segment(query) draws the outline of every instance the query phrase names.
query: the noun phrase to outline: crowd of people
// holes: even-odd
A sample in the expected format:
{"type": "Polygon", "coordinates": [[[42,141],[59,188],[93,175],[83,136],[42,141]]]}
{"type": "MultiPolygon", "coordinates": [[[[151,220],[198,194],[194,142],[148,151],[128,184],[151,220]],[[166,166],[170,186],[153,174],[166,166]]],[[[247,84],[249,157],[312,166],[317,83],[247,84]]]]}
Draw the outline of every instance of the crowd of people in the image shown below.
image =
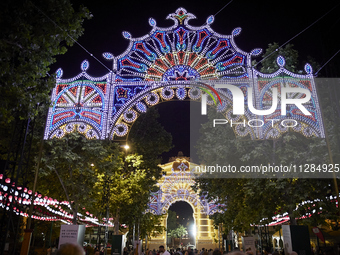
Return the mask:
{"type": "MultiPolygon", "coordinates": [[[[203,250],[191,249],[191,247],[185,248],[170,249],[169,251],[165,250],[164,247],[165,246],[160,246],[158,250],[152,249],[154,250],[147,250],[143,255],[222,255],[222,253],[219,249],[211,250],[213,249],[208,250],[204,248],[201,249],[203,250]]],[[[129,254],[125,254],[123,255],[127,255],[129,254]]]]}
{"type": "MultiPolygon", "coordinates": [[[[187,249],[181,248],[166,250],[164,246],[161,245],[157,251],[156,249],[150,250],[146,250],[146,252],[142,251],[142,255],[222,255],[223,251],[218,249],[212,250],[213,249],[208,250],[202,247],[202,250],[192,249],[189,246],[187,249]]],[[[79,245],[75,244],[68,243],[63,245],[56,251],[56,255],[87,255],[85,249],[79,245]]],[[[236,249],[233,251],[228,253],[228,255],[253,255],[236,249]]],[[[125,247],[123,251],[123,255],[137,255],[138,253],[134,250],[130,251],[125,247]]],[[[105,250],[100,251],[99,249],[94,251],[94,255],[101,255],[105,250]]],[[[274,251],[273,253],[267,255],[280,255],[274,251]]],[[[299,255],[295,252],[293,252],[289,255],[299,255]]]]}

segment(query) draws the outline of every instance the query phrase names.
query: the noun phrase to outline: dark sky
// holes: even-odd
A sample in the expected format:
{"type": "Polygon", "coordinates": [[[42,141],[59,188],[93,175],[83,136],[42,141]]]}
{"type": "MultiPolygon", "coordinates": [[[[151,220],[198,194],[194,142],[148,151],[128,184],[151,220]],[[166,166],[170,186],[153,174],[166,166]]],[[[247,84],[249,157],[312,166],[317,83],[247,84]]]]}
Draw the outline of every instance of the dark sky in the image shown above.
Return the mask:
{"type": "Polygon", "coordinates": [[[194,222],[193,217],[193,210],[191,206],[186,202],[183,201],[179,201],[174,203],[169,207],[169,210],[176,212],[177,216],[179,216],[178,223],[185,226],[186,226],[188,222],[190,226],[194,222]]]}
{"type": "MultiPolygon", "coordinates": [[[[85,32],[78,42],[99,59],[110,69],[111,63],[102,58],[102,52],[110,52],[116,55],[121,54],[128,45],[128,41],[122,35],[122,31],[129,31],[133,37],[139,37],[148,33],[151,29],[148,23],[148,17],[156,19],[158,27],[167,27],[172,25],[173,21],[165,19],[167,15],[174,12],[177,8],[182,7],[195,15],[198,19],[189,21],[191,25],[200,26],[204,24],[208,16],[218,13],[215,17],[215,22],[210,26],[217,32],[223,34],[230,34],[234,28],[241,27],[242,31],[235,41],[239,48],[248,52],[255,48],[265,49],[269,43],[276,42],[282,44],[296,35],[338,4],[336,0],[318,1],[249,1],[235,0],[219,13],[220,9],[230,1],[223,1],[212,0],[206,1],[132,1],[124,0],[119,1],[85,0],[81,1],[73,1],[75,7],[81,2],[92,12],[93,18],[84,24],[85,32]]],[[[340,47],[340,9],[339,5],[334,10],[306,31],[291,41],[299,52],[299,59],[304,65],[308,55],[312,56],[321,64],[328,60],[340,47]]],[[[172,133],[175,147],[171,152],[163,155],[164,163],[171,156],[176,156],[179,150],[183,151],[185,156],[190,156],[188,126],[183,124],[189,117],[189,102],[169,102],[158,106],[161,117],[160,121],[167,130],[172,133]]],[[[78,46],[74,45],[66,54],[57,58],[57,63],[52,66],[51,72],[55,72],[57,68],[62,67],[64,72],[63,78],[70,78],[80,73],[80,64],[85,58],[90,61],[89,75],[100,76],[106,74],[107,70],[98,63],[78,46]]],[[[340,74],[330,68],[340,62],[340,53],[327,66],[320,74],[334,77],[340,74]]]]}

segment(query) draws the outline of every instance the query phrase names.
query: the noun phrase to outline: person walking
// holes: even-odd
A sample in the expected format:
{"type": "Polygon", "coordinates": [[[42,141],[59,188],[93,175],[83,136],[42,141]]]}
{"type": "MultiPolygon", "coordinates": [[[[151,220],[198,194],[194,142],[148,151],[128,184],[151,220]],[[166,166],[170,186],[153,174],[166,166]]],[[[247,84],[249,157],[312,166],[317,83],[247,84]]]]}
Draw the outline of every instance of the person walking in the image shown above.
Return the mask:
{"type": "Polygon", "coordinates": [[[160,246],[159,247],[159,251],[160,255],[170,255],[170,253],[169,252],[165,250],[163,245],[162,245],[160,246]]]}

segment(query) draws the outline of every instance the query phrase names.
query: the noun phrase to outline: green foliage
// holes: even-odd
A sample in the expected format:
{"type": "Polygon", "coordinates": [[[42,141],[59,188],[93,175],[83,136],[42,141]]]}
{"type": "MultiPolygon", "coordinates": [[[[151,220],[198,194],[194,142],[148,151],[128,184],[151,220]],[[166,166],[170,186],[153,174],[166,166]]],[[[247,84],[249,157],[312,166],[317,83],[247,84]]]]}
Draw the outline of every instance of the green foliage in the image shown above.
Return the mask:
{"type": "Polygon", "coordinates": [[[25,165],[27,174],[22,178],[26,186],[31,179],[31,172],[34,165],[31,161],[39,151],[39,147],[46,119],[45,115],[50,102],[50,93],[55,85],[55,77],[48,74],[50,65],[55,62],[55,56],[65,53],[68,47],[72,46],[74,42],[68,35],[72,36],[75,41],[83,34],[82,22],[90,17],[89,11],[84,6],[75,12],[69,0],[54,1],[50,0],[27,1],[23,0],[14,1],[4,0],[0,2],[0,25],[1,29],[0,40],[0,93],[2,97],[0,101],[0,160],[8,160],[14,163],[22,159],[7,153],[21,151],[27,120],[30,120],[30,128],[34,127],[33,137],[27,137],[26,148],[32,140],[32,146],[29,151],[25,151],[24,155],[31,160],[25,165]]]}
{"type": "MultiPolygon", "coordinates": [[[[214,179],[198,179],[196,188],[203,193],[208,193],[209,198],[216,199],[226,206],[224,214],[214,216],[216,223],[223,222],[227,228],[242,231],[248,229],[250,224],[258,224],[264,218],[270,222],[273,215],[288,212],[291,219],[305,214],[307,207],[301,207],[299,211],[294,211],[297,204],[307,199],[322,198],[326,196],[330,180],[326,179],[287,179],[283,178],[277,179],[238,179],[216,178],[214,179]]],[[[237,166],[246,165],[250,166],[263,164],[282,165],[313,163],[329,163],[325,140],[316,138],[308,139],[294,132],[290,132],[275,140],[253,140],[236,138],[230,127],[217,126],[212,128],[212,119],[220,118],[213,108],[209,113],[209,123],[203,124],[201,130],[203,135],[198,142],[198,152],[203,162],[208,165],[224,165],[229,164],[237,166]]]]}
{"type": "Polygon", "coordinates": [[[154,236],[153,231],[161,232],[165,229],[159,226],[160,216],[154,216],[148,221],[145,220],[146,215],[152,215],[150,214],[143,215],[143,213],[147,208],[147,204],[151,191],[156,192],[158,188],[156,184],[162,175],[162,169],[158,166],[161,162],[160,156],[162,153],[170,150],[172,146],[172,137],[157,120],[159,114],[155,108],[150,108],[146,113],[141,115],[134,124],[130,132],[128,140],[131,149],[127,152],[133,152],[137,155],[142,155],[142,160],[138,161],[138,164],[134,166],[128,165],[127,167],[130,173],[136,169],[142,169],[144,174],[141,183],[141,188],[140,192],[133,195],[133,202],[128,206],[122,207],[121,216],[121,221],[131,226],[140,222],[140,237],[145,238],[144,232],[149,236],[154,236]]]}
{"type": "Polygon", "coordinates": [[[180,238],[180,243],[182,238],[183,237],[188,233],[186,228],[182,225],[180,224],[176,229],[168,230],[167,233],[168,236],[171,237],[172,241],[172,246],[174,246],[174,239],[176,238],[180,238]]]}
{"type": "Polygon", "coordinates": [[[170,231],[176,229],[178,224],[177,225],[177,221],[176,212],[169,210],[168,211],[167,226],[167,230],[170,231]]]}
{"type": "Polygon", "coordinates": [[[147,113],[141,115],[134,124],[129,134],[128,141],[131,146],[133,151],[143,156],[144,161],[142,167],[146,169],[150,177],[152,176],[158,180],[161,176],[161,172],[159,166],[157,165],[161,163],[161,159],[160,155],[165,152],[168,152],[172,147],[172,137],[157,120],[159,118],[159,114],[155,107],[148,109],[147,113]]]}
{"type": "Polygon", "coordinates": [[[281,55],[285,58],[286,63],[285,68],[292,72],[297,72],[298,70],[298,51],[292,48],[295,46],[292,44],[288,44],[283,47],[279,49],[278,50],[279,46],[278,43],[270,43],[267,48],[265,54],[263,55],[263,59],[265,59],[261,62],[261,66],[262,66],[260,71],[264,73],[273,73],[279,69],[279,67],[277,64],[277,58],[280,54],[281,55]]]}
{"type": "Polygon", "coordinates": [[[21,0],[17,1],[3,0],[0,4],[0,13],[1,17],[0,24],[1,29],[0,44],[0,92],[2,96],[0,103],[0,125],[13,121],[16,116],[27,119],[26,118],[36,115],[36,105],[49,102],[49,94],[54,85],[54,77],[48,75],[50,65],[55,62],[55,56],[66,52],[68,46],[72,46],[74,42],[71,38],[77,39],[83,32],[82,24],[84,20],[90,18],[90,14],[86,8],[82,7],[76,13],[68,0],[55,1],[49,0],[27,1],[21,0]]]}
{"type": "Polygon", "coordinates": [[[163,233],[164,230],[165,232],[165,227],[163,226],[161,226],[161,222],[163,215],[155,215],[150,213],[147,213],[143,214],[140,220],[140,238],[145,238],[143,237],[148,236],[149,238],[158,236],[159,235],[163,233]]]}
{"type": "Polygon", "coordinates": [[[187,234],[187,230],[184,226],[180,224],[175,230],[177,237],[181,238],[187,234]]]}
{"type": "Polygon", "coordinates": [[[39,189],[44,191],[46,195],[59,199],[67,199],[71,204],[74,216],[73,223],[77,223],[76,214],[80,206],[92,212],[98,217],[105,217],[107,209],[110,216],[114,218],[115,230],[117,234],[120,222],[130,227],[139,223],[141,236],[152,236],[163,231],[164,227],[158,226],[162,216],[156,216],[149,213],[144,214],[151,191],[157,190],[156,184],[162,173],[158,165],[160,161],[159,156],[162,152],[171,148],[171,137],[156,120],[158,114],[152,109],[135,126],[137,131],[129,137],[134,141],[130,143],[131,151],[123,152],[118,144],[110,141],[87,140],[79,133],[71,133],[61,139],[54,139],[46,142],[40,173],[41,178],[39,189]],[[147,134],[153,133],[152,141],[145,140],[144,136],[139,136],[139,128],[143,131],[147,130],[147,134]],[[52,181],[56,185],[49,185],[52,181]],[[143,151],[144,155],[138,154],[143,151]]]}
{"type": "Polygon", "coordinates": [[[97,175],[104,171],[104,167],[112,166],[120,162],[116,156],[118,148],[117,145],[108,141],[88,140],[81,134],[75,132],[67,135],[60,139],[55,139],[46,141],[40,172],[40,188],[44,190],[46,195],[52,195],[58,199],[66,199],[70,202],[74,216],[74,224],[76,224],[76,214],[80,206],[90,208],[95,201],[95,191],[93,188],[97,180],[97,175]],[[50,185],[51,181],[56,185],[50,185]],[[64,193],[60,192],[62,189],[64,193]]]}
{"type": "Polygon", "coordinates": [[[118,164],[113,168],[109,169],[103,174],[99,175],[99,179],[96,185],[99,187],[99,195],[103,195],[103,198],[98,201],[103,201],[105,207],[108,206],[109,210],[116,218],[122,216],[121,222],[127,223],[124,219],[125,214],[130,217],[136,214],[134,211],[143,210],[143,206],[147,201],[149,193],[148,187],[148,181],[145,170],[140,168],[142,161],[142,156],[135,154],[131,155],[126,155],[124,164],[118,164]]]}

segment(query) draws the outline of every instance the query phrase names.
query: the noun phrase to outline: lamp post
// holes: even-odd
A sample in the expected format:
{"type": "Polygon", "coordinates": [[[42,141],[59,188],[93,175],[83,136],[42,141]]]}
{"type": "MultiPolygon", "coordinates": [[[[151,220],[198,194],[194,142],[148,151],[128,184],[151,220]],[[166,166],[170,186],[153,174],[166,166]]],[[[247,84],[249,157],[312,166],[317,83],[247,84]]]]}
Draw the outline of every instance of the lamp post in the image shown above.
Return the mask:
{"type": "MultiPolygon", "coordinates": [[[[117,209],[116,213],[116,217],[114,223],[114,234],[117,235],[119,234],[119,209],[117,209]]],[[[121,145],[120,147],[125,149],[124,167],[124,171],[128,170],[127,169],[127,164],[126,159],[127,151],[130,147],[126,144],[125,145],[121,145]]],[[[121,177],[123,178],[124,177],[124,173],[121,177]]]]}
{"type": "MultiPolygon", "coordinates": [[[[133,246],[137,245],[136,246],[135,249],[135,253],[133,254],[138,255],[139,253],[139,233],[140,235],[139,228],[139,224],[140,219],[138,217],[137,222],[137,236],[136,233],[136,222],[134,223],[133,230],[133,238],[132,236],[133,242],[133,246]]],[[[124,172],[127,173],[128,169],[128,167],[126,159],[127,155],[127,152],[130,148],[130,146],[126,143],[127,144],[120,146],[125,149],[125,153],[124,168],[124,172]]]]}

